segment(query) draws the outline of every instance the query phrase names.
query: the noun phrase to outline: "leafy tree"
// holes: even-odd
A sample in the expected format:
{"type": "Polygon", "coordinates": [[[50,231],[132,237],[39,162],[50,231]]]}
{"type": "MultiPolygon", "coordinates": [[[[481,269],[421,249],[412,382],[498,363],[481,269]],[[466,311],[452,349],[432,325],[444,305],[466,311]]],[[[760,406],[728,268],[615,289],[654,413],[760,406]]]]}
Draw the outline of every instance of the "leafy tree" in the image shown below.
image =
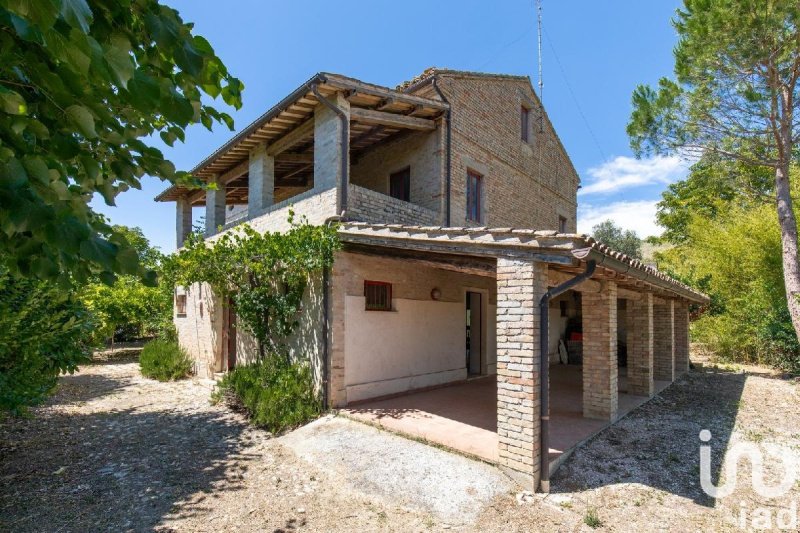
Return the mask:
{"type": "Polygon", "coordinates": [[[0,252],[11,274],[66,282],[84,282],[95,276],[110,284],[117,274],[138,275],[153,285],[155,275],[145,270],[129,240],[90,208],[89,202],[96,193],[112,206],[118,194],[130,188],[139,188],[142,175],[200,185],[185,172],[179,171],[145,140],[156,133],[169,145],[184,138],[186,127],[199,122],[209,129],[218,120],[233,128],[232,118],[206,103],[202,95],[221,96],[225,103],[240,108],[242,83],[231,76],[206,39],[192,33],[192,25],[184,22],[176,11],[153,0],[1,0],[0,5],[0,200],[0,252]]]}
{"type": "Polygon", "coordinates": [[[63,372],[74,372],[79,364],[88,360],[94,323],[91,316],[82,304],[71,294],[49,282],[30,279],[16,279],[7,270],[0,267],[0,412],[22,413],[26,407],[40,403],[55,386],[59,375],[63,372]]]}
{"type": "Polygon", "coordinates": [[[674,50],[676,79],[660,79],[657,90],[641,84],[633,94],[633,111],[627,130],[636,154],[684,151],[711,154],[730,161],[737,161],[753,168],[765,168],[771,172],[780,230],[783,276],[789,310],[795,333],[800,333],[800,261],[798,255],[798,232],[791,194],[789,167],[797,157],[795,148],[800,131],[795,115],[800,101],[798,90],[800,75],[800,3],[790,0],[685,0],[684,9],[678,10],[673,22],[680,39],[674,50]]]}
{"type": "Polygon", "coordinates": [[[289,219],[292,228],[284,233],[259,233],[246,224],[222,235],[216,240],[206,242],[198,232],[191,234],[184,246],[174,257],[170,267],[171,274],[177,284],[187,286],[203,282],[208,283],[216,296],[224,302],[230,299],[236,311],[238,323],[251,333],[257,342],[261,359],[268,353],[279,353],[282,342],[296,327],[301,302],[311,274],[330,266],[333,262],[334,253],[340,246],[335,226],[313,226],[304,221],[294,224],[292,212],[289,219]]]}
{"type": "MultiPolygon", "coordinates": [[[[81,288],[79,292],[80,298],[93,315],[97,325],[94,336],[99,343],[111,338],[112,344],[117,336],[140,337],[157,333],[164,328],[164,324],[172,321],[172,287],[167,279],[156,287],[146,286],[136,275],[121,275],[110,285],[102,282],[98,279],[81,288]]],[[[157,248],[151,246],[139,228],[132,228],[116,225],[112,227],[116,233],[124,237],[140,258],[141,264],[147,269],[162,274],[165,258],[157,248]]]]}
{"type": "Polygon", "coordinates": [[[735,201],[742,205],[753,206],[764,203],[771,189],[770,177],[765,175],[764,169],[748,167],[740,163],[722,160],[712,154],[708,154],[692,166],[686,179],[669,185],[658,205],[656,219],[659,225],[665,228],[660,240],[675,244],[684,243],[689,237],[689,227],[692,217],[700,216],[710,219],[715,219],[731,207],[735,201]]]}
{"type": "Polygon", "coordinates": [[[712,300],[709,309],[691,326],[694,340],[701,342],[723,359],[740,362],[753,362],[766,364],[796,373],[800,372],[800,348],[791,323],[783,282],[780,229],[771,214],[772,206],[764,204],[753,206],[733,201],[715,220],[700,216],[691,217],[687,226],[687,240],[681,245],[656,254],[660,267],[688,283],[708,293],[712,300]]]}
{"type": "Polygon", "coordinates": [[[611,220],[606,220],[592,227],[592,235],[594,239],[603,243],[615,250],[634,258],[642,259],[642,241],[634,231],[630,230],[624,230],[611,220]]]}

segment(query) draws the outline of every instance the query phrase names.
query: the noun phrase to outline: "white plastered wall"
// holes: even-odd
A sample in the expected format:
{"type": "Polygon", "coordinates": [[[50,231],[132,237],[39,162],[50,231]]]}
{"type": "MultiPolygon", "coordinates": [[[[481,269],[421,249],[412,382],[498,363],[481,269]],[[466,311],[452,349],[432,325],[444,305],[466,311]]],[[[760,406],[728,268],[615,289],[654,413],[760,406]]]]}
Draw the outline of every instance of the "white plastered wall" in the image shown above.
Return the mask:
{"type": "Polygon", "coordinates": [[[344,327],[344,381],[347,403],[465,379],[467,375],[465,341],[466,290],[482,290],[488,295],[484,325],[486,369],[490,373],[496,372],[496,343],[495,339],[496,287],[494,278],[433,268],[413,261],[347,253],[338,254],[336,268],[345,274],[337,280],[345,284],[344,323],[335,320],[335,327],[344,327]],[[364,280],[388,282],[392,284],[393,311],[366,311],[363,293],[364,280]],[[433,288],[439,289],[441,295],[437,301],[430,296],[433,288]]]}

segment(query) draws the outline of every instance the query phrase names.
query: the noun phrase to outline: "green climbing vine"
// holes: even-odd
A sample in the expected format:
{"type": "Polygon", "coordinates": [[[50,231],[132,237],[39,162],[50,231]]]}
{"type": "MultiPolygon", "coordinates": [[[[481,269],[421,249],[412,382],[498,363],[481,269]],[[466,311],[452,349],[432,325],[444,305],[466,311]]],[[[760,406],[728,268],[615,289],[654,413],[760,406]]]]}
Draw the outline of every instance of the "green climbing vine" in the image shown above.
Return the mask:
{"type": "Polygon", "coordinates": [[[259,232],[245,224],[211,242],[205,241],[199,233],[192,234],[182,249],[174,257],[169,268],[171,277],[179,285],[189,286],[197,282],[207,282],[217,297],[232,301],[239,325],[252,334],[257,343],[261,359],[267,353],[281,353],[284,342],[297,326],[301,302],[311,275],[332,265],[335,251],[340,248],[336,225],[314,226],[302,218],[298,223],[290,211],[290,229],[285,232],[259,232]]]}

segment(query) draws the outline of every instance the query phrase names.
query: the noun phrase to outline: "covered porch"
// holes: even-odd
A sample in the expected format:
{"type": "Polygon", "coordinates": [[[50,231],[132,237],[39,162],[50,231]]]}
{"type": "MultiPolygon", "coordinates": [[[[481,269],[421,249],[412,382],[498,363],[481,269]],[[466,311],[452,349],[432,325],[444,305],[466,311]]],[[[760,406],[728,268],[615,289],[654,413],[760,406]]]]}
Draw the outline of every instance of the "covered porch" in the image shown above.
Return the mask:
{"type": "MultiPolygon", "coordinates": [[[[348,416],[498,464],[525,485],[548,491],[549,474],[576,446],[656,395],[688,368],[689,302],[703,303],[706,297],[642,264],[582,236],[511,229],[421,227],[350,222],[343,225],[341,235],[348,260],[334,265],[334,277],[355,293],[368,277],[380,274],[399,293],[414,288],[407,296],[416,303],[411,313],[401,304],[365,330],[366,314],[345,314],[341,329],[333,325],[331,403],[348,416]],[[491,365],[477,376],[463,362],[463,312],[470,313],[467,287],[457,288],[466,272],[489,281],[490,322],[480,320],[492,340],[487,357],[491,365]],[[454,372],[437,374],[438,381],[429,379],[429,364],[449,358],[454,372]],[[452,321],[435,323],[435,309],[445,309],[443,300],[452,300],[452,321]],[[415,366],[402,381],[392,372],[410,369],[409,360],[425,364],[419,372],[415,366]],[[579,344],[571,347],[579,357],[565,357],[560,340],[579,344]],[[376,264],[370,255],[393,256],[395,264],[376,264]],[[375,370],[373,374],[354,375],[366,367],[375,370]],[[579,283],[564,284],[584,272],[579,283]],[[407,271],[407,276],[397,275],[398,267],[407,271]],[[408,338],[422,341],[409,345],[408,338]]],[[[332,308],[363,309],[362,298],[337,296],[334,283],[332,308]]]]}
{"type": "MultiPolygon", "coordinates": [[[[497,376],[486,376],[438,388],[399,395],[389,398],[357,402],[340,411],[344,415],[395,432],[448,448],[475,458],[495,464],[499,463],[499,441],[497,431],[497,376]]],[[[551,475],[576,447],[607,427],[612,422],[583,417],[583,384],[580,365],[558,365],[550,368],[551,395],[549,459],[551,475]]],[[[627,393],[627,379],[622,371],[619,382],[619,403],[617,419],[626,415],[651,398],[627,393]]],[[[669,386],[670,381],[656,380],[655,393],[659,393],[669,386]]]]}

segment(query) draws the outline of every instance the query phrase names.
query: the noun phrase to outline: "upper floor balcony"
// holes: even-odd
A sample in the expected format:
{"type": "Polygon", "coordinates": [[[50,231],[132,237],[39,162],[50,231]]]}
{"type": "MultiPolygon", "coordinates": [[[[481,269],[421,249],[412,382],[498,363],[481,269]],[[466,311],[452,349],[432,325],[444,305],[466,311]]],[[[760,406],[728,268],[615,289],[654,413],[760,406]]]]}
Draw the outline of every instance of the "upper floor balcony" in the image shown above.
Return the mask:
{"type": "Polygon", "coordinates": [[[177,246],[181,247],[192,226],[193,208],[204,209],[206,237],[246,221],[257,229],[277,231],[286,228],[289,207],[312,223],[321,223],[335,215],[359,221],[431,225],[443,223],[445,131],[443,117],[448,105],[439,100],[415,96],[331,74],[318,74],[200,164],[193,172],[213,187],[193,190],[175,185],[158,196],[157,201],[176,201],[177,246]]]}

